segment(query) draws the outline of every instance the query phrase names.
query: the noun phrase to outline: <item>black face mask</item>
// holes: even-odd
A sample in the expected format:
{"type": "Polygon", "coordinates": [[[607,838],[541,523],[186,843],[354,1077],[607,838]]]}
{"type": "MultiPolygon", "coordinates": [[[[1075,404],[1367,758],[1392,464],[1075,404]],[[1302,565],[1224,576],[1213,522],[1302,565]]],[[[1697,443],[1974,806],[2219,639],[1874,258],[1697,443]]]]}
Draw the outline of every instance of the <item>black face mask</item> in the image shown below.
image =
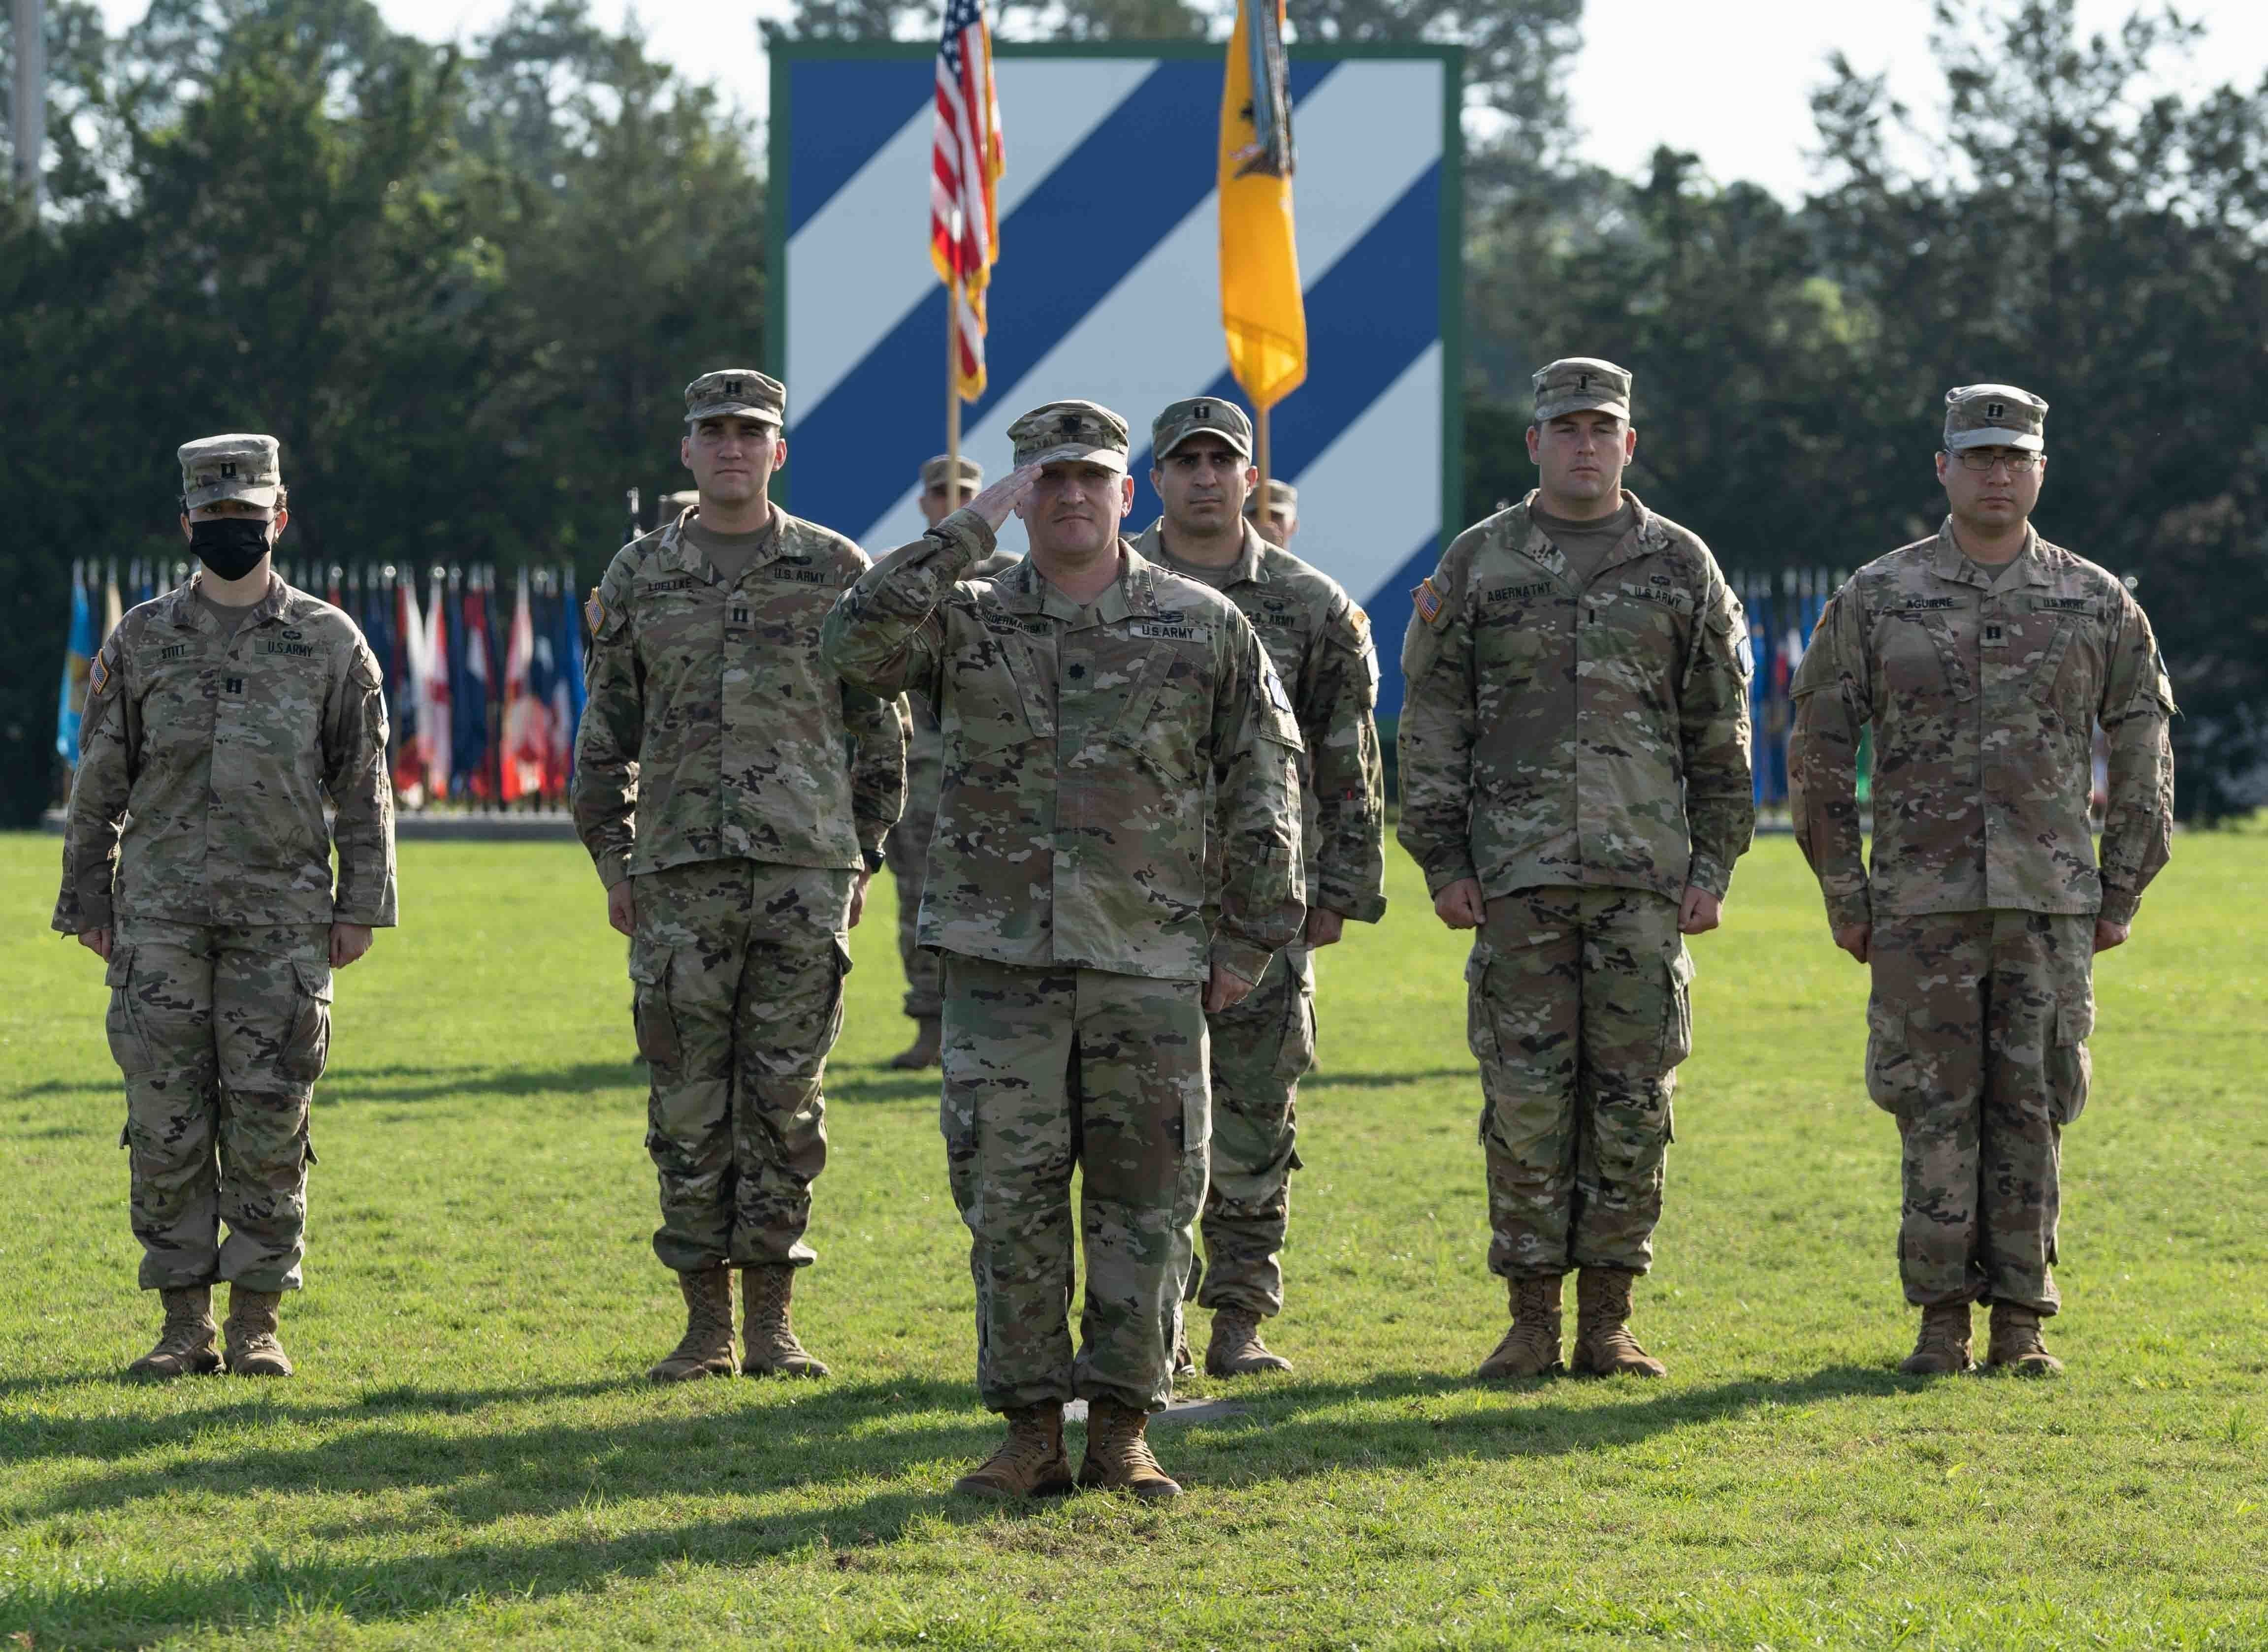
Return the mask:
{"type": "Polygon", "coordinates": [[[222,580],[236,581],[252,571],[269,551],[269,522],[241,517],[225,517],[192,523],[190,547],[204,566],[222,580]]]}

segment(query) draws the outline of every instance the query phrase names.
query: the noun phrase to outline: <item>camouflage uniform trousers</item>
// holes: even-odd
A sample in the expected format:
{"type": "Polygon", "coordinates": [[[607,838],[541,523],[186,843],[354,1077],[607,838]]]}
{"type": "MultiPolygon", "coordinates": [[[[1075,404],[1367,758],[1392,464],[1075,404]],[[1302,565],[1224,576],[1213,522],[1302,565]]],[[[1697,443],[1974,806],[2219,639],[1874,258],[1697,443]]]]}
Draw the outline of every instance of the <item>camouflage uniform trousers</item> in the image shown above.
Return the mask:
{"type": "Polygon", "coordinates": [[[214,926],[126,918],[118,922],[107,969],[108,1043],[126,1080],[128,1120],[120,1142],[129,1151],[131,1228],[144,1249],[138,1283],[147,1290],[230,1282],[263,1292],[298,1289],[302,1280],[312,1090],[328,1060],[332,992],[328,925],[214,926]]]}
{"type": "Polygon", "coordinates": [[[652,1078],[646,1146],[658,1171],[662,1224],[652,1239],[659,1260],[681,1273],[726,1264],[810,1264],[815,1254],[804,1242],[814,1183],[824,1167],[827,1149],[822,1086],[824,1061],[841,1030],[851,872],[728,859],[673,867],[636,877],[636,931],[630,952],[637,1042],[652,1078]]]}
{"type": "Polygon", "coordinates": [[[885,840],[885,858],[895,878],[898,900],[898,946],[907,984],[902,1013],[915,1019],[941,1015],[943,963],[939,954],[923,950],[917,943],[918,913],[926,877],[930,844],[939,808],[941,780],[941,735],[925,725],[926,712],[916,709],[916,726],[908,745],[906,801],[903,812],[885,840]]]}
{"type": "Polygon", "coordinates": [[[1300,1165],[1295,1149],[1297,1083],[1312,1063],[1316,1047],[1312,955],[1305,945],[1279,951],[1251,995],[1228,1011],[1209,1017],[1213,1113],[1209,1179],[1202,1222],[1204,1253],[1197,1299],[1202,1307],[1239,1309],[1267,1318],[1282,1312],[1280,1254],[1287,1233],[1290,1173],[1300,1165]]]}
{"type": "Polygon", "coordinates": [[[1991,910],[1878,919],[1873,926],[1867,1079],[1870,1098],[1896,1116],[1903,1140],[1903,1200],[1897,1256],[1906,1299],[1914,1305],[1998,1300],[2052,1315],[2060,1304],[2051,1267],[2056,1259],[2061,1128],[2078,1116],[2087,1099],[2091,1067],[2084,1040],[2093,1028],[2092,916],[1991,910]]]}
{"type": "Polygon", "coordinates": [[[1069,967],[1017,967],[951,953],[946,960],[941,1116],[952,1192],[972,1238],[970,1266],[976,1285],[980,1398],[992,1410],[1104,1396],[1146,1411],[1161,1410],[1170,1397],[1173,1340],[1178,1329],[1187,1254],[1183,1235],[1204,1203],[1210,1107],[1206,1025],[1198,984],[1069,967]],[[1079,1227],[1086,1261],[1079,1348],[1074,1362],[1067,1322],[1075,1267],[1070,1180],[1075,1165],[1083,1174],[1079,1227]]]}
{"type": "Polygon", "coordinates": [[[1652,1263],[1651,1235],[1660,1217],[1676,1067],[1690,1051],[1690,959],[1677,927],[1677,903],[1649,892],[1616,887],[1535,887],[1488,901],[1486,920],[1468,963],[1469,1047],[1480,1062],[1484,1102],[1479,1133],[1487,1160],[1492,1272],[1511,1280],[1595,1267],[1645,1273],[1652,1263]]]}

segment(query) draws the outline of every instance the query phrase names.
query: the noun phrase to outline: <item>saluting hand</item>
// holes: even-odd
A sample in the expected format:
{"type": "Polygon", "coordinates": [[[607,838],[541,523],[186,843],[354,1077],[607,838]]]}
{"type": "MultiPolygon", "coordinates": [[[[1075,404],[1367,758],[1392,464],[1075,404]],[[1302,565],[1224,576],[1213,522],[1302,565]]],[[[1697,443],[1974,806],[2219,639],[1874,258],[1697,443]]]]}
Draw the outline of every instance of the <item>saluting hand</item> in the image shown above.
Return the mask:
{"type": "Polygon", "coordinates": [[[1031,494],[1042,470],[1037,463],[1020,466],[977,494],[966,508],[977,512],[997,532],[1031,494]]]}

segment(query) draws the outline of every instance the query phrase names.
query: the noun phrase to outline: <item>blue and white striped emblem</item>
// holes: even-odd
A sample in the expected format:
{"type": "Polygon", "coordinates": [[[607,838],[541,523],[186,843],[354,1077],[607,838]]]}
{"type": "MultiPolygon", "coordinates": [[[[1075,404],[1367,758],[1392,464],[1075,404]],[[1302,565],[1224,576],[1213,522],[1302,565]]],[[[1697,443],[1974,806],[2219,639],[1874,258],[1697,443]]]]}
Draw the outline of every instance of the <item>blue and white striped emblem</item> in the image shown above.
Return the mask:
{"type": "MultiPolygon", "coordinates": [[[[1150,420],[1170,400],[1201,393],[1242,400],[1226,371],[1219,304],[1214,182],[1223,66],[1219,48],[1185,55],[1032,53],[1000,47],[997,71],[1007,162],[999,193],[1001,254],[989,293],[988,391],[964,411],[964,449],[996,478],[1010,466],[1005,427],[1018,414],[1053,399],[1085,397],[1116,410],[1135,430],[1138,495],[1130,536],[1158,514],[1146,441],[1150,420]]],[[[1437,562],[1455,466],[1445,449],[1445,334],[1454,334],[1454,268],[1445,282],[1445,160],[1456,84],[1454,52],[1412,55],[1292,55],[1290,76],[1300,151],[1295,214],[1309,339],[1308,379],[1274,411],[1272,474],[1299,486],[1301,525],[1293,549],[1345,584],[1388,644],[1381,714],[1398,709],[1401,685],[1391,657],[1410,612],[1409,589],[1437,562]]],[[[945,295],[926,256],[934,54],[774,42],[772,213],[786,245],[775,266],[773,358],[790,388],[789,465],[781,480],[790,509],[850,535],[877,556],[919,534],[917,467],[945,445],[945,295]]]]}

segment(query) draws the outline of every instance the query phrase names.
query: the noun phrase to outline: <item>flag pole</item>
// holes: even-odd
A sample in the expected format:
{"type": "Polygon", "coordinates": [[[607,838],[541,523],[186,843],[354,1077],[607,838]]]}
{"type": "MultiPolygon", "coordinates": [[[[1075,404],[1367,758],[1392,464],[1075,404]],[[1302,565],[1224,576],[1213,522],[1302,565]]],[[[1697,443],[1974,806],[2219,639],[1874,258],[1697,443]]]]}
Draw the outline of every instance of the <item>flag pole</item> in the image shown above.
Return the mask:
{"type": "Polygon", "coordinates": [[[961,293],[961,276],[956,272],[948,283],[946,313],[947,369],[946,457],[946,485],[948,497],[958,499],[961,437],[961,400],[958,392],[958,366],[959,356],[958,318],[961,293]]]}
{"type": "Polygon", "coordinates": [[[1263,407],[1257,409],[1255,423],[1256,437],[1254,459],[1257,474],[1255,489],[1256,520],[1266,521],[1268,484],[1270,474],[1271,451],[1270,441],[1270,407],[1263,407]]]}

